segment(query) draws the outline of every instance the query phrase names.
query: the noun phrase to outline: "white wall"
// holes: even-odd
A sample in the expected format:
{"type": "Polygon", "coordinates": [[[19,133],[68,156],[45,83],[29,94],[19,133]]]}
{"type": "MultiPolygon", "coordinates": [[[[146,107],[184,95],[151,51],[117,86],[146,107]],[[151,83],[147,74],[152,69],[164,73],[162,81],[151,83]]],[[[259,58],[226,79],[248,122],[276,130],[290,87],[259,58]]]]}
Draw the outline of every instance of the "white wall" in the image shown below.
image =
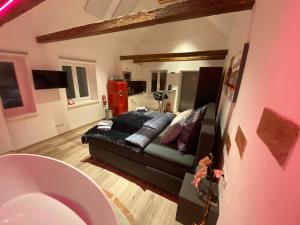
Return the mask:
{"type": "MultiPolygon", "coordinates": [[[[230,20],[236,16],[230,14],[230,15],[221,16],[213,20],[216,23],[212,24],[212,18],[196,19],[159,25],[154,27],[151,27],[136,49],[137,54],[165,53],[176,52],[186,52],[201,51],[227,49],[228,37],[224,32],[214,25],[224,20],[230,20]]],[[[151,70],[167,70],[168,73],[175,72],[172,76],[176,77],[177,83],[177,89],[176,96],[171,96],[171,99],[176,99],[176,103],[172,106],[174,111],[177,111],[177,109],[180,85],[180,71],[199,71],[200,67],[218,66],[222,67],[224,64],[224,60],[211,60],[207,61],[197,61],[175,62],[153,63],[144,63],[140,64],[142,68],[141,71],[140,80],[147,80],[147,93],[150,93],[151,83],[151,70]]],[[[147,107],[153,108],[157,108],[158,104],[153,98],[152,94],[147,94],[145,97],[145,103],[147,107]]],[[[228,32],[230,32],[232,27],[231,25],[227,25],[224,29],[228,32]]],[[[167,85],[173,83],[168,77],[167,85]]]]}
{"type": "MultiPolygon", "coordinates": [[[[228,62],[232,57],[243,49],[244,44],[250,41],[249,33],[251,29],[251,25],[252,13],[251,11],[245,11],[247,12],[242,12],[238,14],[238,18],[235,22],[231,35],[228,42],[228,55],[224,66],[226,67],[227,66],[228,62]]],[[[225,94],[223,93],[221,97],[220,105],[219,109],[223,112],[219,114],[221,118],[220,118],[222,122],[220,125],[221,125],[222,135],[223,133],[226,125],[226,121],[228,117],[229,111],[235,106],[230,104],[230,102],[225,94]]]]}
{"type": "MultiPolygon", "coordinates": [[[[44,2],[40,5],[0,28],[0,50],[29,52],[27,58],[31,69],[61,69],[61,57],[96,60],[96,65],[98,96],[106,94],[106,82],[109,75],[116,75],[125,70],[133,70],[133,78],[137,80],[144,80],[148,75],[147,71],[151,64],[145,66],[125,64],[119,61],[119,56],[138,53],[195,51],[204,50],[221,49],[226,47],[227,41],[228,24],[221,29],[216,26],[216,19],[200,19],[167,24],[123,32],[92,37],[47,44],[37,44],[35,40],[36,36],[84,24],[95,22],[100,19],[86,13],[83,9],[87,1],[83,0],[74,1],[70,0],[61,1],[53,0],[44,2]]],[[[29,117],[5,122],[9,133],[13,149],[21,148],[94,121],[104,117],[104,108],[100,103],[69,109],[66,104],[66,98],[65,89],[59,90],[50,90],[34,91],[35,100],[37,104],[37,114],[29,117]],[[82,117],[88,113],[89,116],[82,117]]],[[[213,61],[215,62],[193,62],[169,63],[154,65],[155,69],[163,68],[170,71],[191,70],[198,70],[201,65],[222,65],[223,62],[213,61]]],[[[225,16],[218,20],[229,21],[232,16],[225,16]]]]}
{"type": "MultiPolygon", "coordinates": [[[[277,1],[267,0],[257,0],[254,12],[250,17],[245,14],[240,16],[230,39],[229,46],[231,54],[242,47],[245,41],[250,40],[250,49],[238,99],[233,111],[231,122],[228,131],[231,138],[232,145],[229,155],[224,151],[224,156],[227,181],[227,185],[221,196],[220,203],[221,207],[218,225],[265,225],[276,224],[295,225],[299,224],[299,203],[300,195],[298,191],[300,187],[300,183],[297,178],[300,174],[299,166],[300,162],[300,143],[299,138],[295,147],[291,152],[287,163],[284,169],[279,165],[266,146],[257,135],[256,132],[264,107],[268,107],[300,125],[300,91],[299,87],[300,81],[300,66],[299,62],[300,54],[300,21],[299,17],[300,9],[300,2],[296,0],[277,1]],[[242,128],[248,142],[244,156],[241,161],[234,139],[238,125],[242,128]]],[[[225,96],[222,97],[221,123],[224,129],[228,110],[230,105],[225,96]]]]}
{"type": "MultiPolygon", "coordinates": [[[[34,38],[38,35],[66,28],[97,21],[97,18],[91,16],[84,12],[85,0],[72,1],[72,0],[61,1],[57,0],[46,1],[35,8],[0,28],[0,33],[1,39],[0,46],[0,50],[11,51],[23,51],[28,52],[27,58],[31,69],[48,69],[57,70],[61,69],[61,61],[58,56],[82,59],[97,60],[96,69],[97,77],[98,95],[106,94],[106,83],[108,75],[117,73],[118,69],[118,58],[122,50],[125,54],[131,48],[123,45],[120,41],[118,35],[106,35],[48,44],[37,44],[34,38]]],[[[35,100],[37,104],[37,115],[15,120],[1,122],[1,129],[6,130],[10,135],[11,148],[4,146],[2,152],[21,148],[46,139],[61,133],[95,121],[104,118],[104,109],[101,103],[68,109],[67,105],[65,89],[55,90],[44,90],[34,91],[35,100]],[[64,127],[57,127],[55,126],[63,123],[64,127]]]]}
{"type": "MultiPolygon", "coordinates": [[[[0,155],[6,152],[11,150],[13,146],[11,141],[9,132],[6,124],[5,119],[3,115],[2,108],[0,111],[0,135],[1,139],[0,144],[0,155]]],[[[1,98],[0,100],[0,104],[2,104],[1,102],[1,98]]]]}
{"type": "MultiPolygon", "coordinates": [[[[74,58],[96,60],[96,65],[98,96],[106,94],[106,82],[109,75],[116,75],[125,70],[133,70],[133,78],[139,80],[146,80],[151,69],[166,69],[171,72],[178,72],[182,70],[198,70],[200,66],[222,66],[224,61],[207,61],[134,65],[126,64],[119,62],[119,56],[128,54],[194,51],[220,49],[226,48],[228,40],[227,36],[231,28],[230,22],[234,16],[230,14],[214,18],[199,19],[166,24],[135,30],[86,38],[47,44],[37,44],[35,40],[36,36],[84,24],[95,22],[100,19],[86,13],[83,9],[87,1],[83,0],[74,1],[70,0],[61,1],[53,0],[44,2],[40,5],[0,28],[0,50],[15,51],[27,51],[29,66],[33,69],[61,69],[61,63],[60,56],[74,58]]],[[[65,89],[58,90],[48,90],[34,91],[35,100],[37,104],[37,114],[29,117],[15,120],[5,121],[12,145],[12,149],[18,149],[86,124],[104,117],[104,107],[99,103],[70,109],[67,107],[65,89]],[[82,117],[88,113],[89,116],[82,117]]]]}
{"type": "Polygon", "coordinates": [[[181,52],[202,51],[209,50],[213,50],[226,49],[228,41],[228,36],[222,32],[206,19],[196,19],[158,25],[150,28],[147,34],[137,47],[137,53],[143,54],[144,53],[158,53],[181,52]]]}
{"type": "Polygon", "coordinates": [[[142,63],[142,69],[141,80],[147,81],[147,93],[145,97],[145,102],[146,106],[152,108],[156,109],[158,107],[158,103],[154,99],[151,93],[151,71],[156,70],[168,70],[167,88],[169,84],[173,85],[177,91],[175,92],[176,96],[173,96],[172,99],[175,98],[175,105],[172,100],[172,105],[173,111],[177,112],[177,108],[178,104],[181,80],[181,71],[199,71],[199,67],[211,67],[215,66],[219,67],[223,67],[225,61],[221,60],[211,60],[207,61],[197,61],[175,62],[153,63],[142,63]],[[170,75],[170,73],[175,73],[175,75],[170,75]]]}

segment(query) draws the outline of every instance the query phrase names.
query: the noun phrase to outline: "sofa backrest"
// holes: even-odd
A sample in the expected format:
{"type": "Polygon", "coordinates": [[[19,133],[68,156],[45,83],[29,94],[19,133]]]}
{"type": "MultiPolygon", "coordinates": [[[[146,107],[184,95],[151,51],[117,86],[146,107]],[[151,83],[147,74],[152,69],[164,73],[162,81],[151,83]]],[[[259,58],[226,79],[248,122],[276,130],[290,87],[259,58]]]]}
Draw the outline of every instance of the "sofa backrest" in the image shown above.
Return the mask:
{"type": "Polygon", "coordinates": [[[209,103],[204,117],[201,124],[201,129],[199,135],[198,145],[195,162],[194,169],[195,170],[198,165],[199,160],[209,155],[212,151],[215,143],[216,131],[216,104],[214,103],[209,103]]]}

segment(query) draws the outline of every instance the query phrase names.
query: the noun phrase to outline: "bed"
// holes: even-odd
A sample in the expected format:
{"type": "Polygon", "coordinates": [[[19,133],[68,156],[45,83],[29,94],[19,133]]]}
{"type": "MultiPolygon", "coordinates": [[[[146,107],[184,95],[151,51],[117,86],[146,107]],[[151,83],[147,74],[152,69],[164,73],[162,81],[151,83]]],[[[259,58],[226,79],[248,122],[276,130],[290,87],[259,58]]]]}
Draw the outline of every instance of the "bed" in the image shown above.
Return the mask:
{"type": "Polygon", "coordinates": [[[147,113],[130,112],[113,119],[113,124],[112,129],[105,131],[98,130],[96,126],[87,131],[82,137],[82,142],[89,145],[89,150],[90,154],[93,159],[102,161],[112,165],[132,175],[136,176],[153,184],[169,192],[178,195],[184,176],[186,172],[194,172],[199,159],[209,154],[212,150],[214,144],[216,123],[215,120],[215,103],[209,103],[204,116],[201,122],[201,127],[196,152],[183,154],[178,151],[174,143],[165,145],[161,144],[161,139],[168,128],[175,115],[170,113],[147,112],[147,113]],[[146,139],[146,142],[141,141],[142,145],[136,145],[134,142],[136,139],[140,141],[140,137],[146,139]],[[148,136],[143,133],[144,131],[147,135],[147,127],[156,131],[148,136]]]}

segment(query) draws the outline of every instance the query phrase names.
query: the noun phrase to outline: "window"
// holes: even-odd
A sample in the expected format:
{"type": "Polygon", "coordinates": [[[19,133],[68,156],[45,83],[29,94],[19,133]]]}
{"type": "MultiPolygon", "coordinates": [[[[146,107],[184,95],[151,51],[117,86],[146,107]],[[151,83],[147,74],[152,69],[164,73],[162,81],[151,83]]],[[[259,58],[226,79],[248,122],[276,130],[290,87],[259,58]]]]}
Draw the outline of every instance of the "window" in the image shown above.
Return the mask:
{"type": "Polygon", "coordinates": [[[160,75],[160,89],[158,90],[162,91],[165,91],[166,88],[167,74],[166,72],[161,72],[160,75]]]}
{"type": "Polygon", "coordinates": [[[127,71],[125,72],[123,72],[123,74],[124,80],[129,81],[131,81],[131,72],[127,71]]]}
{"type": "Polygon", "coordinates": [[[165,91],[166,90],[167,78],[167,71],[155,71],[151,72],[151,92],[161,91],[165,91]]]}
{"type": "Polygon", "coordinates": [[[0,54],[0,104],[3,110],[4,117],[7,119],[10,119],[32,113],[36,113],[36,110],[33,93],[33,87],[32,80],[29,78],[32,76],[29,71],[30,71],[24,55],[4,54],[0,54]]]}
{"type": "Polygon", "coordinates": [[[158,73],[152,73],[151,82],[151,92],[156,92],[157,91],[157,87],[158,73]]]}
{"type": "Polygon", "coordinates": [[[89,83],[88,70],[88,66],[81,64],[64,64],[61,69],[67,73],[68,84],[68,88],[66,88],[67,99],[83,100],[90,99],[91,99],[90,87],[89,83]]]}
{"type": "Polygon", "coordinates": [[[4,110],[5,109],[7,109],[19,107],[23,106],[23,103],[19,87],[17,80],[15,68],[13,62],[0,62],[0,94],[4,110]]]}

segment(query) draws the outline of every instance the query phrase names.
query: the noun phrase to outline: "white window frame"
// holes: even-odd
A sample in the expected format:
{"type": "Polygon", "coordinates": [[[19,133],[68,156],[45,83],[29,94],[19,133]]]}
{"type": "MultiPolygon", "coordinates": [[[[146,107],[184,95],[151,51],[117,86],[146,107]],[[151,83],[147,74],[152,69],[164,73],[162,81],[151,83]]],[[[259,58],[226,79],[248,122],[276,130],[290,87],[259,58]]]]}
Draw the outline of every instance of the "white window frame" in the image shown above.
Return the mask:
{"type": "Polygon", "coordinates": [[[87,64],[81,63],[77,63],[63,62],[62,64],[62,68],[63,66],[67,66],[71,67],[73,82],[74,88],[75,98],[72,99],[75,101],[80,101],[87,100],[91,100],[91,95],[90,80],[89,71],[89,67],[87,64]],[[86,72],[87,81],[88,95],[89,96],[84,97],[80,97],[79,86],[78,82],[78,78],[77,74],[76,67],[81,67],[85,68],[86,72]]]}
{"type": "Polygon", "coordinates": [[[153,93],[152,88],[152,75],[153,73],[157,73],[158,74],[157,79],[157,87],[156,91],[153,92],[161,91],[163,90],[160,90],[160,79],[161,73],[166,73],[166,82],[165,89],[163,91],[166,91],[167,89],[168,72],[167,70],[152,70],[150,73],[150,93],[153,93]]]}

